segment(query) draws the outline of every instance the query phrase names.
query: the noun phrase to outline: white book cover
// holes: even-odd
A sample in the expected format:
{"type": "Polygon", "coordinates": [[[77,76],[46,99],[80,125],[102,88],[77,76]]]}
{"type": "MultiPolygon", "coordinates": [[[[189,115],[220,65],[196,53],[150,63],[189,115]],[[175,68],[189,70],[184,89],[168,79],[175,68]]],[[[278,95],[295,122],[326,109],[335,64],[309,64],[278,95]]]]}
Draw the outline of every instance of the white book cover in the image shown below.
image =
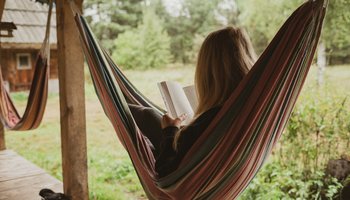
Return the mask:
{"type": "Polygon", "coordinates": [[[182,88],[182,87],[179,83],[170,81],[164,81],[157,84],[160,90],[166,108],[168,112],[171,117],[176,118],[183,114],[187,114],[187,119],[181,124],[185,125],[189,123],[192,119],[194,115],[194,112],[198,104],[196,93],[193,85],[182,88]]]}

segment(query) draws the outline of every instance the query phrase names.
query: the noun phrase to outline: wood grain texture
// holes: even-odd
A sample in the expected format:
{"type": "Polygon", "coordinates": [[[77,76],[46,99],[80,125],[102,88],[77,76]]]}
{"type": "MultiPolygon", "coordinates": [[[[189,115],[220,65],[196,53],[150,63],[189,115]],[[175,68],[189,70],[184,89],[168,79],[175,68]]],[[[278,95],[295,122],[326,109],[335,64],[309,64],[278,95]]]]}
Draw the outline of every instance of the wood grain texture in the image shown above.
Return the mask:
{"type": "Polygon", "coordinates": [[[5,150],[6,148],[5,135],[5,131],[4,127],[2,123],[0,123],[0,150],[5,150]]]}
{"type": "Polygon", "coordinates": [[[42,169],[18,155],[18,154],[10,150],[0,151],[0,200],[36,200],[40,199],[39,195],[39,191],[44,188],[49,188],[56,192],[63,192],[63,187],[62,183],[48,174],[42,169]]]}
{"type": "Polygon", "coordinates": [[[4,8],[5,0],[0,0],[0,21],[1,21],[4,8]]]}
{"type": "MultiPolygon", "coordinates": [[[[84,86],[84,60],[77,28],[74,19],[73,14],[68,1],[57,1],[56,7],[57,11],[58,61],[59,89],[60,95],[61,134],[63,177],[64,189],[65,194],[71,196],[72,200],[88,200],[88,187],[87,164],[86,135],[85,109],[84,86]]],[[[75,1],[78,8],[82,9],[82,0],[75,1]]]]}

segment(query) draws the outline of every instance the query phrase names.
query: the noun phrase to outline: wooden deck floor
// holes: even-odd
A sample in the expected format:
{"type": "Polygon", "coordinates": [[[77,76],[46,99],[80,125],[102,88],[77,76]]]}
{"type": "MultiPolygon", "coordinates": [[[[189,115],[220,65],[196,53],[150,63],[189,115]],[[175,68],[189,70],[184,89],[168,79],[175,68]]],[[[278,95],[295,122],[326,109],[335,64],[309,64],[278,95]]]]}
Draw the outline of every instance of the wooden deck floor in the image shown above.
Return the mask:
{"type": "Polygon", "coordinates": [[[63,188],[62,183],[48,174],[42,169],[28,161],[23,158],[13,151],[9,150],[0,151],[0,200],[40,200],[39,191],[43,188],[49,188],[57,192],[62,192],[63,188]]]}

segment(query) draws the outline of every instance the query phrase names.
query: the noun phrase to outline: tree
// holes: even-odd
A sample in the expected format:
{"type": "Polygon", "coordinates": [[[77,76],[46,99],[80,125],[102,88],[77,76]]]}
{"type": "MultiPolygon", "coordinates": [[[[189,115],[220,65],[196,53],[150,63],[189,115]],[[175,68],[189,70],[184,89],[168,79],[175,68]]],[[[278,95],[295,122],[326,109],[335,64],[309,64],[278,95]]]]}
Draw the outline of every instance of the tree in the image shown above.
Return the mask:
{"type": "Polygon", "coordinates": [[[329,3],[324,25],[324,28],[322,36],[322,40],[324,41],[326,48],[326,55],[331,58],[340,58],[349,57],[350,47],[350,27],[350,0],[333,0],[328,2],[329,3]]]}
{"type": "Polygon", "coordinates": [[[216,9],[217,16],[219,21],[221,21],[221,24],[224,26],[235,26],[239,25],[239,19],[240,11],[238,8],[238,6],[236,0],[220,0],[216,9]]]}
{"type": "Polygon", "coordinates": [[[170,62],[171,58],[170,49],[170,39],[168,35],[162,26],[163,22],[159,18],[151,7],[147,7],[144,12],[143,17],[142,23],[137,28],[129,30],[119,35],[119,36],[114,43],[116,47],[114,51],[112,56],[122,67],[132,69],[144,69],[162,67],[170,62]]]}
{"type": "Polygon", "coordinates": [[[84,3],[85,15],[88,21],[91,26],[93,31],[104,47],[110,52],[113,48],[113,42],[118,36],[120,34],[132,28],[135,28],[142,19],[142,8],[144,5],[144,0],[86,0],[84,3]]]}
{"type": "Polygon", "coordinates": [[[219,24],[218,20],[216,16],[216,10],[219,0],[206,1],[198,0],[187,0],[181,1],[181,5],[179,10],[175,13],[171,13],[167,10],[166,6],[162,0],[154,0],[152,3],[156,6],[157,13],[160,17],[164,19],[165,23],[165,27],[168,33],[171,38],[171,52],[174,57],[175,61],[179,62],[186,63],[193,61],[193,54],[194,38],[196,38],[196,35],[205,35],[209,32],[217,28],[219,24]]]}
{"type": "MultiPolygon", "coordinates": [[[[283,22],[292,12],[295,8],[304,2],[300,0],[296,1],[287,1],[271,0],[267,1],[263,0],[245,0],[247,1],[240,0],[239,3],[243,13],[241,16],[241,22],[249,28],[253,41],[258,52],[262,52],[265,48],[283,22]]],[[[349,27],[350,21],[350,0],[331,0],[329,3],[321,37],[317,50],[318,84],[322,86],[323,80],[323,75],[327,62],[326,56],[328,55],[328,60],[332,60],[329,58],[336,58],[349,57],[350,45],[350,31],[349,27]]]]}
{"type": "MultiPolygon", "coordinates": [[[[290,1],[270,0],[237,0],[238,6],[240,12],[239,19],[240,23],[248,29],[254,44],[258,52],[264,50],[268,43],[276,33],[282,24],[295,9],[305,1],[303,0],[290,1]]],[[[350,21],[350,0],[330,0],[328,6],[324,25],[320,41],[325,43],[325,50],[327,51],[325,55],[334,55],[347,56],[350,48],[350,31],[349,27],[350,21]]]]}
{"type": "Polygon", "coordinates": [[[239,20],[240,24],[248,30],[257,53],[261,53],[266,47],[270,41],[274,36],[280,27],[297,6],[301,4],[304,0],[289,1],[271,0],[237,0],[238,7],[240,11],[239,20]]]}

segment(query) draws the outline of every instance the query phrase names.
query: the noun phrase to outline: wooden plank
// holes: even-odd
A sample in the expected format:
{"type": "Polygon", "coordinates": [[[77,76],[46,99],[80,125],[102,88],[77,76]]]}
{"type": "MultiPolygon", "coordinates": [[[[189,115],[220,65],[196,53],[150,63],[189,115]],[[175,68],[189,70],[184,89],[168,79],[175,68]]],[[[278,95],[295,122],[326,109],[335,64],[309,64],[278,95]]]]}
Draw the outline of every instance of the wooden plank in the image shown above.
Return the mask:
{"type": "Polygon", "coordinates": [[[20,156],[16,153],[10,150],[5,150],[0,152],[0,200],[36,200],[40,199],[38,194],[41,189],[46,188],[51,189],[56,192],[63,192],[63,186],[61,182],[49,175],[43,170],[20,156]]]}
{"type": "MultiPolygon", "coordinates": [[[[38,50],[42,47],[42,43],[10,43],[4,42],[1,44],[1,48],[4,49],[24,49],[26,50],[31,49],[38,50]]],[[[57,48],[57,44],[50,44],[50,49],[52,50],[56,50],[57,48]]]]}
{"type": "MultiPolygon", "coordinates": [[[[10,150],[2,150],[1,152],[0,150],[0,155],[15,155],[16,153],[10,150]]],[[[0,158],[2,158],[1,156],[0,158]]]]}
{"type": "MultiPolygon", "coordinates": [[[[88,200],[88,188],[87,165],[86,134],[85,109],[84,86],[84,62],[83,55],[79,38],[72,11],[68,1],[56,1],[57,19],[58,67],[60,102],[61,128],[62,162],[64,190],[65,194],[71,196],[72,200],[88,200]]],[[[82,0],[76,0],[75,2],[80,11],[82,7],[82,0]]]]}
{"type": "Polygon", "coordinates": [[[3,150],[7,149],[6,148],[5,135],[5,131],[4,127],[2,123],[0,123],[0,151],[3,150]]]}
{"type": "Polygon", "coordinates": [[[39,191],[44,188],[50,189],[56,192],[63,192],[63,187],[62,183],[47,174],[41,174],[36,176],[26,177],[9,181],[0,183],[0,200],[17,200],[21,199],[30,200],[36,200],[40,199],[39,195],[39,191]]]}
{"type": "Polygon", "coordinates": [[[32,186],[28,189],[36,188],[35,190],[39,193],[40,189],[47,188],[51,189],[56,192],[62,192],[63,190],[62,183],[48,174],[44,173],[45,174],[41,174],[15,179],[4,182],[1,183],[0,191],[0,196],[2,196],[1,194],[8,194],[12,193],[11,190],[22,190],[29,185],[32,186]]]}
{"type": "Polygon", "coordinates": [[[40,200],[39,191],[44,188],[48,188],[51,189],[56,192],[57,192],[61,190],[62,193],[62,184],[58,185],[59,184],[53,185],[47,185],[43,184],[45,185],[34,185],[31,187],[26,187],[20,188],[17,190],[12,190],[5,192],[0,192],[0,200],[40,200]]]}
{"type": "Polygon", "coordinates": [[[23,177],[28,177],[30,176],[44,174],[45,172],[45,171],[37,167],[27,166],[26,163],[23,163],[19,162],[16,166],[10,165],[8,165],[8,168],[0,170],[0,183],[3,182],[16,179],[23,177]]]}
{"type": "Polygon", "coordinates": [[[4,151],[0,151],[1,152],[0,157],[0,183],[6,181],[16,179],[22,177],[24,177],[36,175],[45,173],[46,172],[35,165],[21,157],[19,155],[12,151],[8,150],[4,151]]]}

